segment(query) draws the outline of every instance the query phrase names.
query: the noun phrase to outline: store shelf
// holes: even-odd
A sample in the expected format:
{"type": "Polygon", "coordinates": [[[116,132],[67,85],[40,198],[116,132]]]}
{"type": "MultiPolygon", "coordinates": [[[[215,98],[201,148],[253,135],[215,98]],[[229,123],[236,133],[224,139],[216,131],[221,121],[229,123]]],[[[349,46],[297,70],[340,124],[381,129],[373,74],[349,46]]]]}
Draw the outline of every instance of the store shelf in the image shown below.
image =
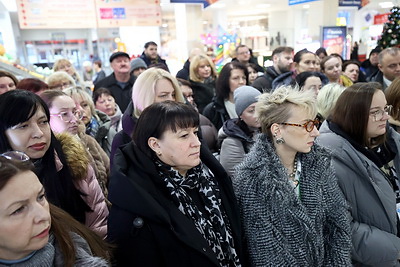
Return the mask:
{"type": "Polygon", "coordinates": [[[31,71],[20,65],[15,65],[10,62],[0,59],[0,70],[3,70],[11,73],[19,79],[17,80],[20,80],[24,78],[37,78],[43,80],[44,80],[45,76],[42,75],[35,72],[31,71]]]}

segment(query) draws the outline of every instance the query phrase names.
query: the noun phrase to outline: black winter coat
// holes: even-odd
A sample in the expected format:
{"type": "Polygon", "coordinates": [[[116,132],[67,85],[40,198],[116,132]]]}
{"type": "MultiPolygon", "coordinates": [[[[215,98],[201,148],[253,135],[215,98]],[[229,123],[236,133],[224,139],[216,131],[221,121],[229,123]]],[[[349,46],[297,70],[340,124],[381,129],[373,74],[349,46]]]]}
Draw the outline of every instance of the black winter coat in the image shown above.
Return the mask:
{"type": "Polygon", "coordinates": [[[200,113],[202,113],[204,109],[212,100],[215,94],[215,81],[212,81],[208,83],[194,82],[196,81],[189,80],[191,84],[191,87],[193,91],[193,97],[199,112],[200,113]]]}
{"type": "MultiPolygon", "coordinates": [[[[219,266],[219,262],[203,237],[198,231],[191,219],[182,214],[172,201],[162,180],[159,176],[153,161],[142,152],[132,142],[120,148],[115,156],[113,172],[110,181],[109,199],[112,205],[108,221],[108,240],[117,245],[115,253],[115,266],[182,266],[200,267],[219,266]]],[[[201,151],[201,160],[213,173],[217,182],[220,186],[221,200],[230,222],[235,245],[239,257],[243,262],[243,254],[241,244],[241,234],[240,219],[231,181],[219,163],[207,149],[202,146],[201,151]]]]}
{"type": "Polygon", "coordinates": [[[257,89],[261,92],[263,93],[266,92],[270,92],[272,89],[272,84],[273,80],[277,78],[280,74],[277,72],[273,66],[271,66],[266,69],[266,73],[264,75],[257,77],[255,81],[253,82],[251,86],[257,89]]]}
{"type": "Polygon", "coordinates": [[[129,80],[126,84],[124,88],[121,88],[118,84],[116,79],[114,73],[113,73],[101,80],[95,85],[94,91],[95,91],[99,88],[104,87],[108,89],[111,93],[121,110],[121,112],[124,112],[128,105],[131,99],[133,85],[136,79],[136,77],[132,75],[129,80]]]}
{"type": "Polygon", "coordinates": [[[220,99],[221,98],[214,97],[212,102],[205,107],[203,111],[203,115],[206,117],[213,123],[217,130],[221,128],[223,124],[226,120],[230,119],[229,115],[226,109],[224,104],[224,100],[220,99]]]}

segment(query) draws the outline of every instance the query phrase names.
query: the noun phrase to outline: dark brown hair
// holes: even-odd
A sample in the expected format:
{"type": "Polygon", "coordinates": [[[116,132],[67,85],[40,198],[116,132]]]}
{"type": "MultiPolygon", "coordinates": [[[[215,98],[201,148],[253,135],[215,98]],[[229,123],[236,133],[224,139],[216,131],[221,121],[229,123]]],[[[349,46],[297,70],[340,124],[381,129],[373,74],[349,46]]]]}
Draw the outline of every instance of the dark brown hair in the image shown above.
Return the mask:
{"type": "MultiPolygon", "coordinates": [[[[346,89],[339,97],[328,119],[337,125],[355,141],[362,146],[370,147],[372,144],[369,140],[367,134],[367,128],[369,119],[371,102],[374,94],[383,87],[379,83],[373,82],[369,83],[356,83],[346,89]]],[[[385,139],[385,134],[372,140],[373,144],[378,144],[383,143],[385,139]]]]}
{"type": "Polygon", "coordinates": [[[40,92],[40,91],[49,89],[49,86],[44,82],[38,79],[34,78],[26,78],[19,81],[19,82],[16,87],[18,88],[16,89],[21,89],[30,91],[34,93],[40,92]]]}
{"type": "Polygon", "coordinates": [[[97,89],[93,92],[93,101],[96,106],[96,103],[98,99],[99,98],[103,95],[113,96],[112,97],[114,98],[113,94],[110,91],[110,90],[104,87],[101,87],[97,89]]]}
{"type": "Polygon", "coordinates": [[[218,79],[217,77],[216,86],[216,97],[224,100],[229,98],[230,91],[230,87],[229,83],[232,71],[232,70],[236,69],[243,70],[244,74],[246,78],[246,85],[248,85],[248,76],[249,76],[247,68],[245,65],[237,61],[232,61],[226,64],[225,64],[220,73],[218,79]]]}
{"type": "Polygon", "coordinates": [[[357,66],[358,66],[359,71],[361,66],[360,63],[358,61],[352,60],[348,60],[344,61],[344,62],[342,66],[342,71],[344,72],[349,65],[353,64],[357,66]]]}

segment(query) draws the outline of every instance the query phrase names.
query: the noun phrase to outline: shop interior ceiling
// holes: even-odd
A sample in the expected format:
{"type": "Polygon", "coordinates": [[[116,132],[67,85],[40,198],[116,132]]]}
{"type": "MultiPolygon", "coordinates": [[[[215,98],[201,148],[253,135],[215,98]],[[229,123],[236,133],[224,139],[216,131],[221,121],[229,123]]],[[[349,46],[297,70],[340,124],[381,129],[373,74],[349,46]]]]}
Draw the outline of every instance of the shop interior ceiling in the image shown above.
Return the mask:
{"type": "MultiPolygon", "coordinates": [[[[216,10],[223,10],[223,12],[226,12],[228,17],[234,19],[238,19],[242,18],[245,20],[249,19],[252,16],[256,16],[260,18],[263,16],[268,17],[268,13],[284,10],[288,8],[288,0],[218,0],[217,2],[210,6],[204,9],[203,16],[204,20],[212,20],[214,14],[216,10]]],[[[377,10],[382,13],[388,12],[391,5],[400,5],[400,0],[370,0],[370,3],[366,6],[362,8],[366,10],[371,9],[377,10]]],[[[320,1],[339,1],[337,0],[320,0],[291,6],[292,8],[301,9],[306,9],[320,1]]],[[[354,9],[358,9],[355,6],[354,9]]]]}

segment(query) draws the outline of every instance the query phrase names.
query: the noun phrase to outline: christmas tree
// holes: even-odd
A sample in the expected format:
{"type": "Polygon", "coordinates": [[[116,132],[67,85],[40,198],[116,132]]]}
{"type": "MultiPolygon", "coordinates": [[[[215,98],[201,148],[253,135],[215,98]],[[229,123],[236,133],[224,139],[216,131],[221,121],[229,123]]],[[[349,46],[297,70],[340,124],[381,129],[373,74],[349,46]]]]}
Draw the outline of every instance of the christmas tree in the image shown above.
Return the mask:
{"type": "Polygon", "coordinates": [[[391,13],[388,17],[388,22],[385,23],[381,37],[378,41],[378,46],[379,46],[383,48],[391,47],[400,45],[400,7],[396,6],[395,6],[391,9],[391,13]]]}

